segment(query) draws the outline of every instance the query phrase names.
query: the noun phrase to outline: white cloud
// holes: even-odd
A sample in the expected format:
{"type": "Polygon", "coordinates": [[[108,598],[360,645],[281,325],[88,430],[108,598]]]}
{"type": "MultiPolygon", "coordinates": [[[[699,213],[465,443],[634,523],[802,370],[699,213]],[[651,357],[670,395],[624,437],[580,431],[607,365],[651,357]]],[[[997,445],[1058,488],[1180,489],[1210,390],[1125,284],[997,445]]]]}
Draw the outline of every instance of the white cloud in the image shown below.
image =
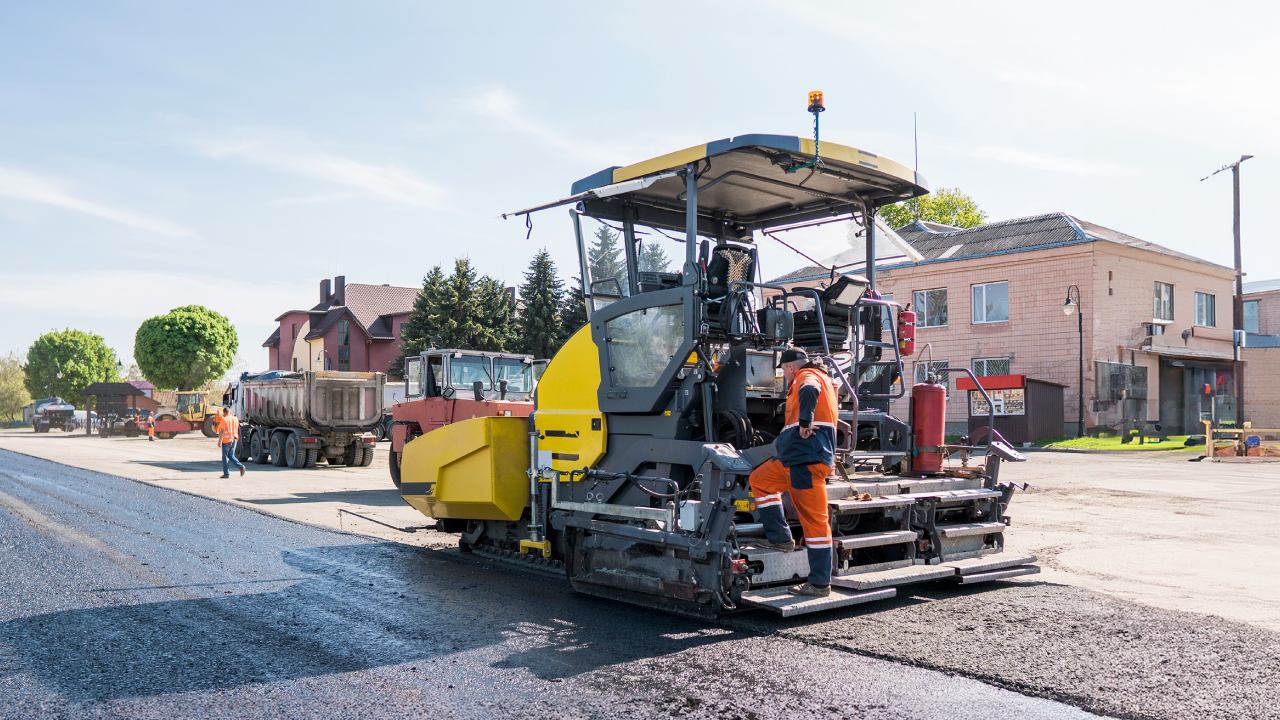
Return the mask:
{"type": "MultiPolygon", "coordinates": [[[[356,188],[370,194],[397,202],[430,209],[446,208],[447,191],[406,168],[367,164],[356,160],[311,149],[306,138],[302,134],[262,130],[240,131],[228,138],[199,140],[193,143],[199,153],[212,158],[231,158],[299,176],[356,188]]],[[[311,201],[324,201],[317,198],[311,201]]]]}
{"type": "Polygon", "coordinates": [[[602,166],[623,165],[653,156],[658,153],[671,151],[670,137],[657,139],[669,142],[651,147],[616,144],[595,144],[567,134],[536,120],[520,108],[516,98],[503,89],[494,89],[480,97],[464,101],[464,107],[481,116],[497,120],[512,130],[529,136],[575,159],[602,166]]]}
{"type": "Polygon", "coordinates": [[[194,233],[176,224],[163,220],[152,218],[86,201],[72,196],[56,180],[15,169],[0,167],[0,197],[4,197],[61,208],[90,215],[128,226],[175,238],[193,237],[194,233]]]}

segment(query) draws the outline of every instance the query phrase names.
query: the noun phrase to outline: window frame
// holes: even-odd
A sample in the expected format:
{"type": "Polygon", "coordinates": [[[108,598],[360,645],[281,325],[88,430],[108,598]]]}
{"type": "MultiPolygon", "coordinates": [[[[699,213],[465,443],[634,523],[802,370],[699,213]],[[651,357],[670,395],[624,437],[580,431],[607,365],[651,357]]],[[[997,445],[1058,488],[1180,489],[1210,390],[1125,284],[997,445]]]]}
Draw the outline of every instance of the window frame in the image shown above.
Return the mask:
{"type": "MultiPolygon", "coordinates": [[[[913,375],[916,384],[925,382],[925,377],[922,377],[921,370],[925,370],[927,376],[927,368],[939,370],[950,365],[948,360],[923,362],[924,361],[915,361],[913,368],[913,375]]],[[[937,372],[939,384],[949,388],[949,372],[937,372]]]]}
{"type": "Polygon", "coordinates": [[[1160,281],[1154,281],[1153,294],[1153,319],[1158,321],[1173,322],[1175,318],[1175,293],[1173,284],[1160,281]],[[1161,294],[1161,290],[1162,286],[1168,289],[1168,296],[1167,303],[1168,317],[1163,317],[1160,312],[1162,303],[1161,294]]]}
{"type": "Polygon", "coordinates": [[[1195,291],[1194,295],[1195,303],[1195,311],[1194,324],[1199,327],[1216,327],[1216,296],[1210,293],[1195,291]],[[1208,322],[1202,322],[1202,307],[1208,311],[1205,314],[1208,322]]]}
{"type": "Polygon", "coordinates": [[[1007,356],[995,357],[973,358],[970,366],[973,371],[975,376],[980,377],[992,377],[997,375],[985,374],[979,371],[978,363],[984,363],[984,369],[985,364],[994,361],[1002,361],[1006,363],[1006,371],[1004,375],[1012,374],[1012,358],[1007,356]]]}
{"type": "Polygon", "coordinates": [[[1243,330],[1247,333],[1259,334],[1261,325],[1260,322],[1260,301],[1255,300],[1251,301],[1244,301],[1242,304],[1242,314],[1243,330]],[[1252,320],[1253,329],[1250,329],[1250,315],[1249,306],[1253,305],[1252,320]]]}
{"type": "Polygon", "coordinates": [[[949,293],[947,287],[916,290],[912,292],[913,305],[916,309],[917,322],[916,328],[936,328],[949,326],[949,293]],[[940,292],[944,293],[943,307],[946,321],[938,324],[927,324],[928,316],[927,293],[940,292]]]}
{"type": "Polygon", "coordinates": [[[1007,280],[971,284],[971,324],[992,324],[1009,322],[1009,316],[1011,307],[1007,280]],[[997,320],[986,320],[986,288],[994,285],[1005,285],[1005,318],[997,320]],[[981,304],[977,303],[973,298],[980,287],[982,291],[983,299],[981,304]],[[983,320],[976,319],[980,307],[983,315],[983,320]]]}

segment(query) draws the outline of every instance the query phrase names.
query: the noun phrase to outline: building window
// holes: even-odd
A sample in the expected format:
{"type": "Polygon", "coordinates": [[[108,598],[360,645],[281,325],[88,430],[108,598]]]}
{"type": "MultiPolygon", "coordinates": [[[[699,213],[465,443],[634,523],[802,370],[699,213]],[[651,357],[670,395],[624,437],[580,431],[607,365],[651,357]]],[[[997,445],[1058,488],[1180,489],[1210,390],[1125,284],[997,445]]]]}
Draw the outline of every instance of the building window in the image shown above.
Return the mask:
{"type": "Polygon", "coordinates": [[[350,370],[349,326],[349,320],[341,319],[338,325],[339,329],[338,340],[338,359],[339,371],[346,372],[350,370]]]}
{"type": "Polygon", "coordinates": [[[1174,292],[1173,285],[1157,281],[1154,284],[1154,305],[1153,316],[1155,320],[1173,321],[1174,317],[1174,292]]]}
{"type": "Polygon", "coordinates": [[[1216,327],[1215,296],[1211,294],[1195,292],[1195,324],[1204,327],[1216,327]]]}
{"type": "MultiPolygon", "coordinates": [[[[884,308],[882,318],[882,331],[885,336],[890,336],[894,322],[895,316],[892,308],[884,308]]],[[[882,295],[882,299],[891,303],[894,298],[893,293],[882,295]]]]}
{"type": "Polygon", "coordinates": [[[1010,367],[1011,363],[1010,358],[1005,357],[1003,358],[982,358],[973,360],[973,370],[975,375],[980,377],[1004,375],[1010,374],[1010,367]]]}
{"type": "Polygon", "coordinates": [[[296,340],[297,337],[298,327],[296,323],[292,325],[292,339],[296,340]]]}
{"type": "Polygon", "coordinates": [[[1246,332],[1253,333],[1259,333],[1259,301],[1248,301],[1243,303],[1243,328],[1246,332]]]}
{"type": "Polygon", "coordinates": [[[915,292],[913,301],[917,315],[917,326],[922,327],[940,327],[948,325],[947,290],[943,288],[915,292]]]}
{"type": "Polygon", "coordinates": [[[324,370],[331,370],[331,358],[325,356],[324,361],[324,370]]]}
{"type": "Polygon", "coordinates": [[[1009,299],[1007,282],[972,285],[972,322],[976,324],[983,323],[1008,322],[1009,314],[1009,299]]]}
{"type": "Polygon", "coordinates": [[[948,367],[948,361],[935,361],[931,362],[915,362],[915,383],[924,383],[930,370],[932,370],[937,377],[939,384],[947,385],[949,380],[949,373],[942,372],[942,368],[948,367]]]}
{"type": "Polygon", "coordinates": [[[296,357],[292,358],[292,371],[297,372],[298,370],[298,360],[296,357]]]}

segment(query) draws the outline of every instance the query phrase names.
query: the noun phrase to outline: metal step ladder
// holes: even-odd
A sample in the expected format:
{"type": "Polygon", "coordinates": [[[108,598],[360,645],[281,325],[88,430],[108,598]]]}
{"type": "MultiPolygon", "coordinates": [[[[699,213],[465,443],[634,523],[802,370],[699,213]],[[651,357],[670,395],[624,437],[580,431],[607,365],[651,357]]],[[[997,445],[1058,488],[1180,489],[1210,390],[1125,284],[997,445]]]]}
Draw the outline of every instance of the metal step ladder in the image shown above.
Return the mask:
{"type": "Polygon", "coordinates": [[[812,597],[789,594],[787,586],[781,586],[743,592],[740,599],[744,605],[767,609],[778,613],[783,617],[789,617],[892,598],[897,594],[895,588],[887,588],[866,592],[856,592],[834,587],[828,597],[812,597]]]}

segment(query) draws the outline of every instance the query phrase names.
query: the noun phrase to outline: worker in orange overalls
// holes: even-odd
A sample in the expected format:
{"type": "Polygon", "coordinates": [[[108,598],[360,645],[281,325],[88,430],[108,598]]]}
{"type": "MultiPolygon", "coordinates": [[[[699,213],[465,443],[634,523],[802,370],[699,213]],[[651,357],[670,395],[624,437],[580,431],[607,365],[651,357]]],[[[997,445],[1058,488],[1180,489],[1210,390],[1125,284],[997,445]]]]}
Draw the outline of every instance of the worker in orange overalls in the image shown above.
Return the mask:
{"type": "Polygon", "coordinates": [[[148,440],[154,443],[155,439],[154,435],[155,427],[155,420],[154,413],[148,412],[147,420],[148,440]]]}
{"type": "Polygon", "coordinates": [[[775,442],[777,456],[756,468],[750,476],[750,486],[766,535],[766,540],[756,544],[788,553],[796,549],[783,509],[782,493],[789,492],[801,524],[810,568],[807,582],[788,588],[793,595],[829,596],[833,563],[826,480],[833,467],[838,412],[837,395],[831,379],[819,365],[810,362],[804,351],[789,348],[781,354],[780,363],[788,389],[785,408],[785,425],[775,442]]]}
{"type": "Polygon", "coordinates": [[[235,450],[239,435],[239,422],[237,417],[229,413],[229,408],[223,407],[221,415],[215,415],[214,427],[219,436],[217,441],[222,453],[222,461],[223,473],[220,478],[229,478],[229,462],[238,466],[241,477],[245,474],[246,468],[235,456],[235,450]]]}

